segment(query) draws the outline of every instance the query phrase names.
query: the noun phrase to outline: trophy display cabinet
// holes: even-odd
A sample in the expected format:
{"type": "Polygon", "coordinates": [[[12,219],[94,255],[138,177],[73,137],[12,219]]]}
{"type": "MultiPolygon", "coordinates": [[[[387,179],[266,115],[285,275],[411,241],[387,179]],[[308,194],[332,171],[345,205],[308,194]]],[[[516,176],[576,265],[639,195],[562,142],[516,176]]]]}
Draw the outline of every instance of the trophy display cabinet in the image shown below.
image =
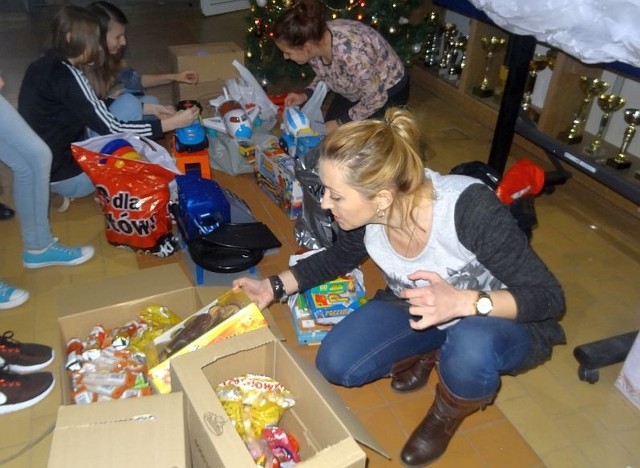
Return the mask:
{"type": "MultiPolygon", "coordinates": [[[[619,153],[628,124],[621,117],[626,107],[634,107],[633,97],[640,96],[640,69],[621,63],[587,65],[560,50],[538,42],[531,36],[512,34],[496,25],[481,11],[465,0],[425,0],[424,11],[428,22],[430,12],[436,14],[440,33],[439,44],[435,47],[442,56],[446,41],[443,37],[452,23],[465,46],[455,52],[463,63],[463,68],[440,63],[429,63],[426,56],[419,58],[412,68],[412,80],[424,82],[433,92],[477,119],[497,129],[487,162],[502,173],[513,141],[539,159],[552,164],[554,170],[549,173],[549,190],[571,177],[603,198],[636,216],[640,200],[640,136],[634,139],[626,152],[630,168],[618,169],[608,166],[605,160],[619,153]],[[559,137],[568,130],[585,97],[580,82],[582,76],[601,79],[610,85],[606,92],[626,96],[628,105],[612,114],[603,137],[600,152],[607,157],[594,158],[586,152],[598,133],[603,112],[594,101],[587,106],[580,144],[570,144],[559,137]],[[490,37],[505,39],[506,44],[494,52],[489,65],[483,41],[490,37]],[[531,62],[544,55],[547,60],[531,83],[531,62]],[[488,96],[478,90],[486,80],[491,90],[488,96]],[[523,99],[530,99],[526,107],[523,99]]],[[[640,107],[640,102],[635,102],[635,107],[640,107]]]]}
{"type": "MultiPolygon", "coordinates": [[[[551,193],[554,187],[572,177],[610,202],[636,216],[640,205],[640,141],[631,146],[636,124],[640,125],[640,111],[631,108],[640,106],[640,69],[620,62],[588,65],[561,51],[537,42],[534,37],[513,34],[497,26],[483,13],[466,0],[426,0],[426,21],[433,21],[437,33],[425,41],[426,48],[423,58],[414,66],[412,79],[425,81],[434,93],[495,129],[487,163],[500,173],[504,172],[513,141],[534,156],[551,163],[553,170],[546,173],[546,192],[551,193]],[[587,80],[607,82],[607,87],[587,98],[584,84],[587,80]],[[595,102],[605,91],[616,98],[615,106],[606,109],[607,103],[595,102]],[[627,102],[629,111],[624,120],[617,117],[617,127],[610,125],[610,116],[616,112],[622,113],[627,102]],[[624,165],[611,164],[622,154],[624,165]]],[[[576,346],[574,350],[580,380],[595,383],[599,378],[599,368],[624,361],[638,333],[634,331],[576,346]]]]}

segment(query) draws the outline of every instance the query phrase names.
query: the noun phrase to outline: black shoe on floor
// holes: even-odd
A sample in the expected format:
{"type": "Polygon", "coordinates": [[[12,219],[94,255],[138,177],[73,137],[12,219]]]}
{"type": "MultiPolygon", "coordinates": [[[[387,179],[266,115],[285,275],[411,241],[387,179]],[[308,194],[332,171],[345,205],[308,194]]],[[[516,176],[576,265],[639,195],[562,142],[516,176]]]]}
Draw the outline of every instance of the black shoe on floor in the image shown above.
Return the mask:
{"type": "Polygon", "coordinates": [[[0,220],[3,220],[12,218],[15,214],[14,210],[2,203],[0,203],[0,220]]]}
{"type": "Polygon", "coordinates": [[[0,369],[0,415],[28,408],[43,400],[53,389],[55,385],[55,379],[52,373],[48,372],[38,372],[26,375],[16,374],[8,371],[5,366],[0,369]]]}
{"type": "Polygon", "coordinates": [[[6,365],[8,371],[21,374],[40,370],[49,365],[54,360],[55,354],[53,349],[46,345],[34,343],[23,343],[13,339],[14,335],[12,331],[7,331],[2,335],[0,335],[0,366],[6,365]]]}

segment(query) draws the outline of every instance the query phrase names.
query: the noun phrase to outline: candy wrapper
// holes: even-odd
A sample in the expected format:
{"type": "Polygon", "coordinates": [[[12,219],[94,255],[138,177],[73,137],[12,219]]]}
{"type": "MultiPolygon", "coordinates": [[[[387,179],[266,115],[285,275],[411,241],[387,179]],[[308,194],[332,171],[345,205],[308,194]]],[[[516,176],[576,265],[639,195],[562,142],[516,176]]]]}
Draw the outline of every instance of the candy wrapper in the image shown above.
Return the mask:
{"type": "Polygon", "coordinates": [[[180,322],[180,318],[164,306],[152,305],[142,310],[134,319],[120,326],[106,328],[99,324],[94,326],[84,339],[72,338],[67,342],[65,367],[71,380],[72,399],[77,404],[82,404],[115,399],[122,399],[152,394],[147,375],[148,350],[155,354],[153,339],[167,329],[180,322]]]}
{"type": "Polygon", "coordinates": [[[215,390],[227,414],[232,421],[240,436],[247,440],[260,438],[265,428],[277,426],[285,410],[293,406],[295,402],[289,391],[276,381],[266,376],[251,374],[247,374],[240,377],[230,379],[218,385],[215,390]]]}

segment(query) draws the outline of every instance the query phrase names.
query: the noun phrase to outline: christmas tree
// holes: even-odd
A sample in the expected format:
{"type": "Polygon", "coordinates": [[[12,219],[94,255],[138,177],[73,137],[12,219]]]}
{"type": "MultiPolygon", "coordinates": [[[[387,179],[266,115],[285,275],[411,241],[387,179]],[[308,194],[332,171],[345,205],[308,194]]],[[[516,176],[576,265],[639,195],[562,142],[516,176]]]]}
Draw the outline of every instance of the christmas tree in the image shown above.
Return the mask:
{"type": "MultiPolygon", "coordinates": [[[[419,53],[432,25],[421,18],[419,8],[423,4],[423,0],[323,0],[328,14],[328,20],[341,18],[361,21],[377,30],[383,35],[406,65],[410,66],[414,59],[419,53]]],[[[264,87],[284,77],[302,81],[312,78],[313,73],[309,65],[301,66],[286,60],[274,43],[271,36],[272,25],[282,12],[293,4],[293,0],[251,0],[251,14],[248,18],[248,27],[245,44],[245,64],[264,87]]]]}

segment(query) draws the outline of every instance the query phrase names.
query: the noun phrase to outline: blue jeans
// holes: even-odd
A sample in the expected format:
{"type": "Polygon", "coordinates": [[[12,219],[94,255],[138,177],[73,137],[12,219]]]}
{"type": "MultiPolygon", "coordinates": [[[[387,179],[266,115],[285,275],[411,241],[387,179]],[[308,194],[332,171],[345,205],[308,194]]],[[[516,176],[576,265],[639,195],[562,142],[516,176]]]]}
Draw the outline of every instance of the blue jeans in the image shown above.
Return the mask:
{"type": "MultiPolygon", "coordinates": [[[[143,103],[158,104],[159,102],[158,97],[146,95],[139,96],[126,92],[122,92],[109,106],[109,110],[114,117],[123,122],[130,122],[146,120],[157,120],[156,115],[143,115],[143,103]]],[[[87,128],[87,138],[99,136],[99,134],[90,128],[87,128]]]]}
{"type": "Polygon", "coordinates": [[[387,291],[379,291],[375,297],[346,317],[333,328],[322,341],[316,359],[316,366],[326,379],[335,384],[348,387],[360,386],[389,375],[392,364],[406,357],[439,349],[439,365],[440,377],[451,391],[461,398],[478,399],[495,393],[499,387],[501,374],[516,373],[524,363],[530,346],[530,340],[526,326],[512,320],[489,317],[468,317],[445,329],[433,327],[419,331],[413,330],[409,325],[410,316],[407,304],[387,291]]]}
{"type": "Polygon", "coordinates": [[[38,136],[4,97],[0,94],[0,160],[10,168],[13,174],[13,197],[20,224],[24,250],[42,250],[54,242],[49,221],[49,185],[52,155],[48,145],[38,136]]]}
{"type": "Polygon", "coordinates": [[[143,115],[143,106],[145,103],[152,104],[159,104],[159,100],[156,96],[148,95],[137,96],[123,91],[110,105],[108,110],[119,120],[126,122],[143,120],[158,119],[153,115],[143,115]]]}
{"type": "Polygon", "coordinates": [[[51,183],[50,188],[51,192],[59,194],[71,198],[81,198],[93,194],[96,190],[94,184],[86,173],[82,172],[76,176],[64,180],[51,183]]]}

